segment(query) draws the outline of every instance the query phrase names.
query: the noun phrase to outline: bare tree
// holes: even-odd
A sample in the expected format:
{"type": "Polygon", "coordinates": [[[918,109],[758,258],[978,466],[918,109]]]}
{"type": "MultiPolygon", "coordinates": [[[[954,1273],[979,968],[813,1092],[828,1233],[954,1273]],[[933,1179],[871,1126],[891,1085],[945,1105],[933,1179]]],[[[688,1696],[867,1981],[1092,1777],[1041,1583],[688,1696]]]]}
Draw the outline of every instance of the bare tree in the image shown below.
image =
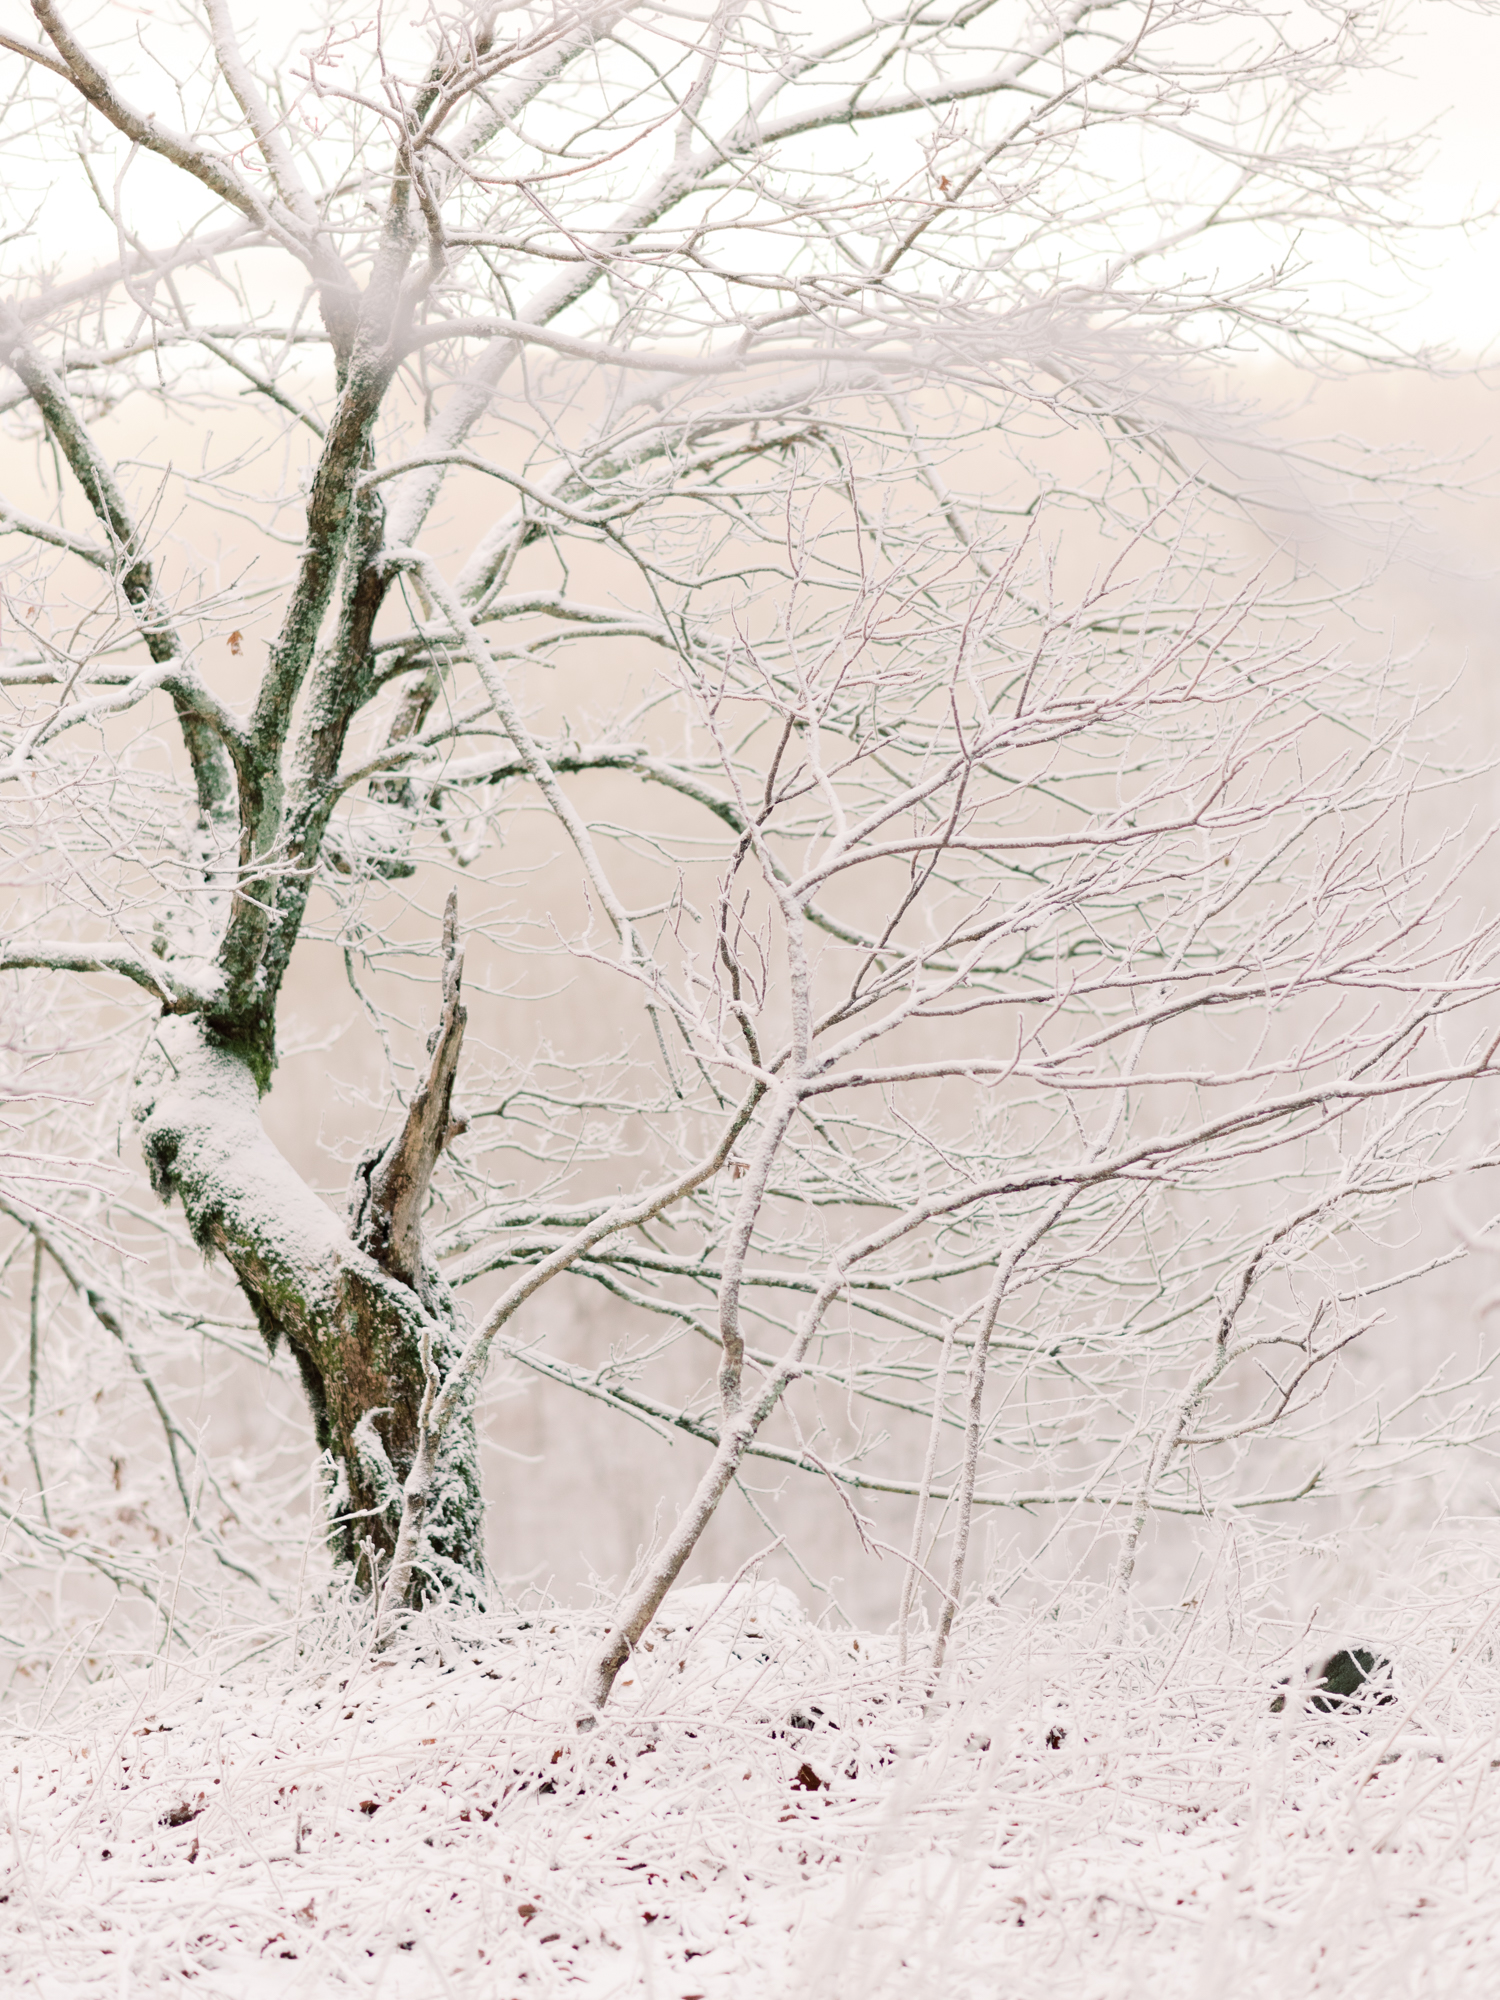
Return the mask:
{"type": "Polygon", "coordinates": [[[914,1501],[904,1616],[935,1585],[942,1657],[980,1504],[1123,1507],[1127,1571],[1145,1515],[1245,1494],[1250,1441],[1292,1427],[1368,1315],[1329,1248],[1454,1161],[1446,1140],[1463,1084],[1491,1071],[1495,936],[1460,921],[1454,891],[1475,842],[1422,837],[1409,703],[1320,637],[1320,606],[1233,559],[1252,430],[1213,396],[1215,358],[1242,340],[1294,357],[1394,350],[1318,302],[1295,247],[1399,232],[1404,153],[1329,143],[1318,100],[1385,50],[1385,7],[1309,5],[1284,22],[1236,0],[1029,0],[814,16],[600,4],[434,10],[378,32],[337,7],[283,56],[245,48],[226,0],[127,35],[31,0],[38,41],[8,31],[7,157],[101,254],[90,270],[23,235],[0,319],[9,424],[38,451],[0,523],[28,549],[10,583],[6,796],[51,798],[70,865],[25,876],[0,969],[125,981],[153,1012],[132,1091],[154,1186],[235,1274],[267,1342],[291,1347],[327,1458],[334,1546],[400,1605],[471,1585],[482,1569],[473,1400],[495,1343],[548,1377],[710,1448],[699,1490],[623,1605],[587,1690],[597,1705],[748,1457],[914,1501]],[[277,1013],[298,947],[333,941],[359,993],[444,901],[440,1011],[400,1126],[358,1162],[347,1217],[324,1205],[265,1136],[257,1106],[277,1062],[277,1013]],[[512,962],[568,965],[596,1008],[589,1045],[528,1052],[453,1096],[467,1020],[452,879],[506,837],[558,881],[547,826],[570,857],[571,887],[478,926],[512,962]],[[564,1365],[522,1308],[563,1271],[604,1287],[630,1331],[597,1371],[564,1365]],[[650,1392],[653,1357],[689,1335],[713,1349],[714,1394],[687,1406],[650,1392]],[[139,411],[198,434],[193,459],[152,451],[139,411]],[[227,513],[242,543],[234,574],[213,541],[227,513]]]}

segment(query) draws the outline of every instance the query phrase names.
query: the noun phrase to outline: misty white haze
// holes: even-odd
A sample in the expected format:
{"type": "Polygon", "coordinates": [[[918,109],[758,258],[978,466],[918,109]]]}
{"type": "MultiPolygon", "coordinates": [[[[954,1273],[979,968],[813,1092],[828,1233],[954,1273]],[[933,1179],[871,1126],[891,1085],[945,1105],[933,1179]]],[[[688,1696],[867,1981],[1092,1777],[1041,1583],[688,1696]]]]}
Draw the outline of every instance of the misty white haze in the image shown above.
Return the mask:
{"type": "Polygon", "coordinates": [[[0,1967],[15,1993],[771,1996],[1488,1994],[1496,1949],[1500,1144],[1495,343],[1500,304],[1494,5],[995,0],[952,6],[149,4],[3,0],[0,260],[0,1661],[8,1783],[0,1967]]]}

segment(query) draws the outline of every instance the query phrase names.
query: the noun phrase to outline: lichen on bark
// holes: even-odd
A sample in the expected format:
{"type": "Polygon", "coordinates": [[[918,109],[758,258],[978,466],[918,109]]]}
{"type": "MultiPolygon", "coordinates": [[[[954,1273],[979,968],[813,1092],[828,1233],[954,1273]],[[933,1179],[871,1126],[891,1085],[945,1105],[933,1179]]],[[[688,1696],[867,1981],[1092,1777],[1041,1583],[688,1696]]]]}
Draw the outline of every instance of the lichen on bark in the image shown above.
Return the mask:
{"type": "MultiPolygon", "coordinates": [[[[139,1065],[134,1111],[154,1187],[163,1200],[179,1199],[197,1245],[229,1262],[272,1350],[284,1337],[298,1365],[328,1472],[329,1532],[333,1551],[368,1584],[383,1574],[394,1548],[400,1520],[401,1486],[412,1461],[429,1367],[440,1382],[459,1351],[454,1309],[443,1282],[427,1265],[420,1290],[382,1266],[272,1144],[260,1120],[258,1079],[237,1048],[220,1040],[200,1018],[164,1016],[139,1065]]],[[[413,1581],[412,1601],[483,1593],[482,1511],[471,1405],[449,1438],[413,1581]]]]}

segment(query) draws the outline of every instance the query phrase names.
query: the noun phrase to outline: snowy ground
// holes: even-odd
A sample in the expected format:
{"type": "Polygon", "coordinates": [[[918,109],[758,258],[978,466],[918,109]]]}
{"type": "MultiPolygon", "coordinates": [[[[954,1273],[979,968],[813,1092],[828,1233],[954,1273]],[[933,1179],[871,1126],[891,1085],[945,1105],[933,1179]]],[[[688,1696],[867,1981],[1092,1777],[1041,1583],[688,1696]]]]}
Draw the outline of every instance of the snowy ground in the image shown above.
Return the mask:
{"type": "Polygon", "coordinates": [[[973,1996],[1067,2000],[1492,1994],[1500,1982],[1500,1667],[1490,1655],[1488,1605],[1469,1599],[1425,1611],[1398,1648],[1402,1702],[1360,1722],[1269,1712],[1269,1690],[1299,1652],[1299,1634],[1276,1655],[1185,1610],[1173,1631],[1106,1655],[1088,1622],[974,1620],[941,1707],[898,1689],[890,1641],[813,1628],[785,1592],[741,1589],[709,1623],[719,1590],[687,1594],[595,1733],[576,1734],[574,1690],[590,1624],[577,1614],[515,1614],[423,1629],[389,1658],[368,1658],[350,1627],[280,1637],[249,1660],[173,1664],[118,1677],[5,1740],[6,1868],[0,1891],[0,1980],[7,1995],[131,1994],[485,1996],[641,1994],[647,2000],[973,1996]]]}

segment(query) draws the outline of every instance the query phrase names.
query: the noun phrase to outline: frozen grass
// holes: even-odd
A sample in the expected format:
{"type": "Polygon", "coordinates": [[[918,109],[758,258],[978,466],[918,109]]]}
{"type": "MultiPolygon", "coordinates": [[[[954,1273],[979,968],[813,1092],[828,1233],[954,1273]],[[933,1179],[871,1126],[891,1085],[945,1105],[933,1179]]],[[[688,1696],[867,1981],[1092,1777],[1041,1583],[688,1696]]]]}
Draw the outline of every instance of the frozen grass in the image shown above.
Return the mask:
{"type": "Polygon", "coordinates": [[[1364,1720],[1268,1712],[1274,1682],[1324,1641],[1191,1605],[1151,1637],[1104,1651],[1094,1610],[1024,1620],[993,1609],[971,1618],[939,1704],[898,1685],[891,1640],[813,1628],[784,1591],[743,1587],[709,1620],[722,1590],[679,1593],[595,1733],[576,1734],[574,1693],[592,1621],[552,1611],[425,1623],[386,1658],[369,1658],[357,1623],[336,1608],[235,1663],[230,1655],[124,1673],[10,1735],[2,1765],[10,1843],[0,1908],[0,1966],[7,1995],[139,1994],[477,1996],[641,1994],[651,2000],[808,1994],[827,2000],[1209,1996],[1211,2000],[1491,1993],[1500,1949],[1500,1670],[1489,1647],[1500,1606],[1466,1574],[1369,1634],[1395,1651],[1402,1699],[1364,1720]]]}

